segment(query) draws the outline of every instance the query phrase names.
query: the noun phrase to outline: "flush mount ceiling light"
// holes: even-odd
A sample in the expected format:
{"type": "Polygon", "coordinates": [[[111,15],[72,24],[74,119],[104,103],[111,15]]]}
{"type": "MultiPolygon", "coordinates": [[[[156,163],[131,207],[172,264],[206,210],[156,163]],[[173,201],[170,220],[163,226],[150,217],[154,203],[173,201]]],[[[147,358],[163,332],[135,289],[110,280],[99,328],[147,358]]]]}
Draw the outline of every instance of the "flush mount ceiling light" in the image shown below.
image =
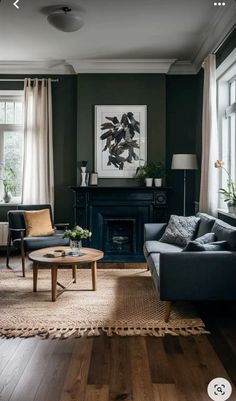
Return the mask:
{"type": "Polygon", "coordinates": [[[47,18],[49,23],[57,29],[66,32],[73,32],[78,30],[83,26],[83,22],[82,20],[77,13],[74,13],[71,8],[67,7],[63,7],[51,13],[47,18]]]}

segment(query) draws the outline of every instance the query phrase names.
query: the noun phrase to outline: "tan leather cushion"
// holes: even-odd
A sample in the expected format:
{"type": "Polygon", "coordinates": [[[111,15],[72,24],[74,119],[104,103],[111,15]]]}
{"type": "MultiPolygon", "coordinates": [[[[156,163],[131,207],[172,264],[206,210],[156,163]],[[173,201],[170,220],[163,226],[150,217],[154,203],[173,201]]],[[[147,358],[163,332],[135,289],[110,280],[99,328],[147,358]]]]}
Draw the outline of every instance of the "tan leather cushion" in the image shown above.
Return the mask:
{"type": "Polygon", "coordinates": [[[54,232],[51,221],[49,209],[41,209],[43,210],[28,211],[24,211],[24,215],[26,230],[26,236],[32,237],[45,236],[49,236],[54,234],[54,232]]]}

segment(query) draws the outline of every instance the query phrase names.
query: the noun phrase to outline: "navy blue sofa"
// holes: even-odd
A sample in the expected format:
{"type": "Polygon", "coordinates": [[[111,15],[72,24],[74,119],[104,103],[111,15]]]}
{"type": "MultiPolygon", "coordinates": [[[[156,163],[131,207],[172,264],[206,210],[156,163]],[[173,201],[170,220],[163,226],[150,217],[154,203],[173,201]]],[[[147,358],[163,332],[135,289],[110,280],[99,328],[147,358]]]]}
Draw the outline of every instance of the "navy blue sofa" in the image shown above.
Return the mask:
{"type": "Polygon", "coordinates": [[[181,247],[174,245],[158,241],[165,231],[166,224],[145,224],[145,234],[144,253],[148,267],[152,275],[155,287],[159,295],[161,301],[165,301],[165,321],[169,320],[171,309],[171,305],[173,301],[184,300],[236,300],[236,228],[222,221],[204,213],[199,213],[200,220],[195,238],[199,237],[209,232],[214,232],[217,241],[227,240],[227,250],[221,251],[183,252],[181,247]]]}

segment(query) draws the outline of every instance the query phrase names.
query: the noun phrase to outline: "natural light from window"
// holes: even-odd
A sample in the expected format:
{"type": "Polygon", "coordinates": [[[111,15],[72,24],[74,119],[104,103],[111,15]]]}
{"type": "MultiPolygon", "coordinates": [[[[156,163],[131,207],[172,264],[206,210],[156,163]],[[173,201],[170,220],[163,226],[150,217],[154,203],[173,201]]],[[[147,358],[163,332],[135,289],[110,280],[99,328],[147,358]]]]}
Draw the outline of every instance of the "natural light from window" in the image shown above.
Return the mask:
{"type": "Polygon", "coordinates": [[[22,179],[23,155],[24,140],[23,127],[23,91],[0,91],[0,195],[1,203],[18,203],[21,201],[22,179]]]}

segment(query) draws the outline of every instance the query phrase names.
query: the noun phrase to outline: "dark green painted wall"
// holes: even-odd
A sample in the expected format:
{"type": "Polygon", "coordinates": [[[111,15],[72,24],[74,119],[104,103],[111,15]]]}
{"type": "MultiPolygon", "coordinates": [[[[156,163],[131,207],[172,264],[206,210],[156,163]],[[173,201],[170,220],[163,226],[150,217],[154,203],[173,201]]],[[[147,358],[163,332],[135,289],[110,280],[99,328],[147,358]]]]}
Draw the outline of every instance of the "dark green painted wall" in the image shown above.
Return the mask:
{"type": "MultiPolygon", "coordinates": [[[[85,160],[89,161],[88,169],[94,170],[94,105],[147,105],[147,152],[149,161],[155,160],[165,162],[166,101],[166,77],[162,74],[83,74],[78,76],[78,134],[77,153],[78,161],[85,160]]],[[[111,183],[118,185],[126,183],[130,185],[131,179],[112,180],[106,179],[100,179],[99,183],[103,185],[111,183]]]]}
{"type": "MultiPolygon", "coordinates": [[[[172,155],[176,153],[197,153],[198,157],[199,169],[200,167],[200,148],[199,139],[201,135],[201,121],[202,99],[202,83],[201,73],[197,75],[179,76],[167,76],[166,85],[166,97],[167,101],[166,114],[166,164],[168,171],[168,183],[171,188],[170,197],[170,213],[183,214],[183,171],[179,170],[171,170],[172,155]]],[[[187,171],[187,215],[194,214],[194,201],[198,200],[199,186],[199,171],[187,171]]]]}
{"type": "MultiPolygon", "coordinates": [[[[51,76],[51,78],[58,78],[60,82],[52,84],[53,118],[53,131],[54,153],[55,203],[55,222],[68,222],[73,223],[74,219],[73,214],[73,196],[71,191],[68,187],[76,183],[76,150],[77,128],[77,76],[61,75],[59,76],[51,76]]],[[[0,90],[18,90],[23,89],[23,83],[15,82],[0,82],[0,90]]],[[[5,221],[8,207],[0,206],[0,220],[5,221]]],[[[9,78],[24,78],[21,74],[16,76],[9,76],[9,78]]],[[[41,75],[37,77],[50,77],[41,75]]],[[[8,78],[2,75],[1,78],[8,78]]]]}

